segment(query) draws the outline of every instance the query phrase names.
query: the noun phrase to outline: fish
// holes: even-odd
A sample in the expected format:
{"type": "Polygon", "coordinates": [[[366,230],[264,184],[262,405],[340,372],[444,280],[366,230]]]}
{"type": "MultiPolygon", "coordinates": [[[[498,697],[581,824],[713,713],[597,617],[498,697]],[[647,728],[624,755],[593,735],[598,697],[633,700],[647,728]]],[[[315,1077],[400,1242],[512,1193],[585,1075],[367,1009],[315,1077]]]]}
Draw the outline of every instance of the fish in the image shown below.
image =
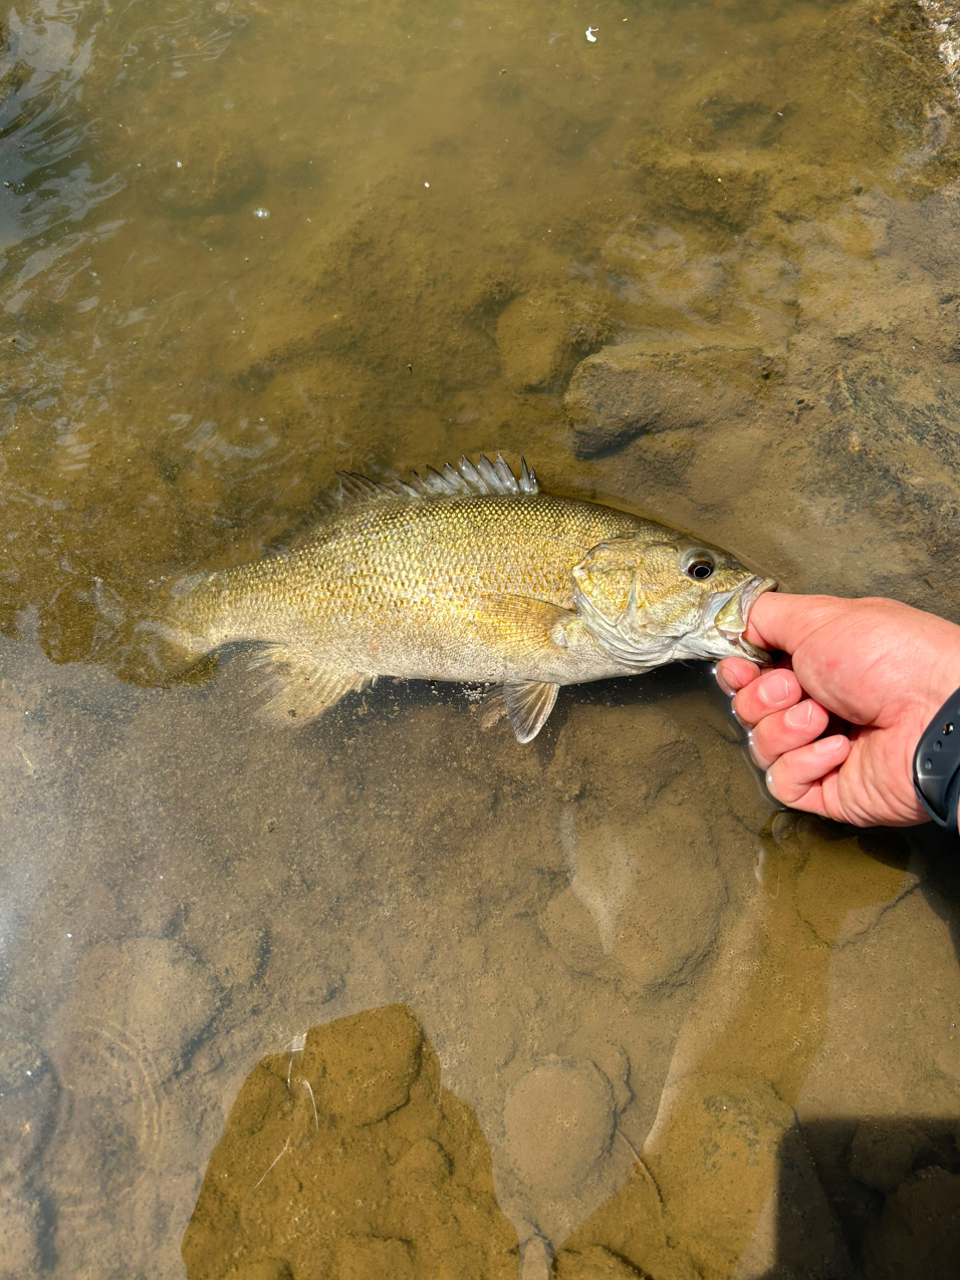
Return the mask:
{"type": "Polygon", "coordinates": [[[257,664],[270,668],[270,695],[261,709],[270,718],[301,724],[320,715],[347,695],[386,677],[490,686],[481,705],[480,722],[485,729],[506,714],[519,744],[532,741],[547,722],[561,686],[642,673],[670,661],[743,656],[763,664],[769,656],[743,638],[749,610],[760,593],[777,588],[775,580],[754,573],[721,549],[651,519],[603,504],[545,493],[524,459],[516,474],[500,454],[413,474],[408,481],[377,482],[351,472],[338,473],[339,488],[321,495],[315,513],[278,549],[252,562],[182,578],[171,588],[165,634],[189,654],[200,655],[238,641],[258,643],[257,664]]]}

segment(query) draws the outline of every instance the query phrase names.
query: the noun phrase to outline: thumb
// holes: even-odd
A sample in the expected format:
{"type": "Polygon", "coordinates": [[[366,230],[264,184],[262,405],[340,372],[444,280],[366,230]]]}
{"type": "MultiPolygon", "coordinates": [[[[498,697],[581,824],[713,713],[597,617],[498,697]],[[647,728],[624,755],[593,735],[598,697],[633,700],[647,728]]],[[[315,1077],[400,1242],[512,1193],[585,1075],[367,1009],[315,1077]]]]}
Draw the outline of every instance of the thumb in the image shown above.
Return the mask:
{"type": "Polygon", "coordinates": [[[778,649],[791,654],[811,635],[827,622],[833,619],[849,602],[836,597],[790,594],[768,591],[759,596],[750,610],[745,636],[748,641],[766,649],[778,649]]]}

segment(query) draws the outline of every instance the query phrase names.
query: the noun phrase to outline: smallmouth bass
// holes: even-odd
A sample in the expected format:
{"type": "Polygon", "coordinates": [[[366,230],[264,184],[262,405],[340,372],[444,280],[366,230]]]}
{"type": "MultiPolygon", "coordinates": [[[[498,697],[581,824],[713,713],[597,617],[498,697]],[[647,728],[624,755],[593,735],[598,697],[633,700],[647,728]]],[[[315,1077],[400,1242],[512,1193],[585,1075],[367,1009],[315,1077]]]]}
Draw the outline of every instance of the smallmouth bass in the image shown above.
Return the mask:
{"type": "Polygon", "coordinates": [[[341,472],[339,491],[324,496],[317,520],[276,554],[226,570],[194,574],[174,585],[168,638],[195,655],[234,641],[255,641],[265,646],[258,660],[272,667],[274,691],[263,710],[274,717],[300,724],[382,676],[495,685],[480,714],[484,728],[506,714],[520,743],[532,741],[550,715],[560,686],[644,672],[669,661],[688,658],[715,660],[736,654],[763,662],[768,656],[743,639],[748,611],[758,594],[776,587],[775,580],[754,575],[726,552],[666,526],[604,505],[544,493],[524,460],[517,476],[499,454],[493,463],[487,457],[385,484],[341,472]]]}

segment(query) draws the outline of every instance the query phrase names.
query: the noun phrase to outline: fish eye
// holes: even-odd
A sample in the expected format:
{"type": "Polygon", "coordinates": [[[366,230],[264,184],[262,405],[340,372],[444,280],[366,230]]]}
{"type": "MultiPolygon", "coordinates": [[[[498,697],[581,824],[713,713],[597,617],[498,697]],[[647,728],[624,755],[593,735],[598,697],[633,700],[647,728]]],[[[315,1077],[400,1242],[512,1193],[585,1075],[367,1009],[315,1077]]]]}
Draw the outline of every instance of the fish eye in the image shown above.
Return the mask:
{"type": "Polygon", "coordinates": [[[705,552],[696,552],[684,566],[684,573],[692,579],[702,581],[711,577],[716,567],[713,558],[705,552]]]}

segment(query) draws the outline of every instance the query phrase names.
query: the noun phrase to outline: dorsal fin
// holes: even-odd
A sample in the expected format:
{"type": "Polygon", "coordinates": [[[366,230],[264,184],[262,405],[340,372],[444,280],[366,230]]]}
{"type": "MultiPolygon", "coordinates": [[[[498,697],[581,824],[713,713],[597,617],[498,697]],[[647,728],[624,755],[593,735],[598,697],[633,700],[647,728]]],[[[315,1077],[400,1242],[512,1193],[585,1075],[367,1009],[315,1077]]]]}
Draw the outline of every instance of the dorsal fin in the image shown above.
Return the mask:
{"type": "Polygon", "coordinates": [[[515,475],[500,453],[493,463],[483,454],[475,466],[465,455],[455,467],[447,463],[441,471],[426,466],[423,475],[413,471],[408,481],[394,480],[378,482],[353,472],[336,472],[339,486],[336,490],[321,490],[315,496],[307,513],[297,526],[271,543],[267,550],[269,554],[285,554],[315,532],[318,524],[348,507],[381,501],[418,502],[425,499],[490,495],[534,495],[540,492],[535,474],[522,457],[519,476],[515,475]]]}
{"type": "Polygon", "coordinates": [[[337,472],[340,489],[328,496],[336,507],[350,502],[374,499],[401,500],[416,500],[435,497],[519,494],[533,495],[539,492],[539,486],[534,473],[521,457],[521,472],[517,477],[499,452],[493,463],[483,454],[475,466],[465,455],[455,467],[448,463],[440,470],[427,466],[422,475],[414,471],[408,481],[396,480],[380,483],[350,472],[337,472]]]}
{"type": "Polygon", "coordinates": [[[401,500],[417,500],[430,497],[506,494],[537,494],[539,487],[534,473],[522,458],[520,476],[516,476],[499,453],[493,463],[483,454],[476,466],[465,455],[455,467],[447,463],[440,472],[428,465],[422,475],[414,471],[408,481],[397,480],[377,482],[352,472],[337,472],[340,488],[327,496],[329,505],[341,506],[352,501],[363,501],[372,499],[401,500]]]}

